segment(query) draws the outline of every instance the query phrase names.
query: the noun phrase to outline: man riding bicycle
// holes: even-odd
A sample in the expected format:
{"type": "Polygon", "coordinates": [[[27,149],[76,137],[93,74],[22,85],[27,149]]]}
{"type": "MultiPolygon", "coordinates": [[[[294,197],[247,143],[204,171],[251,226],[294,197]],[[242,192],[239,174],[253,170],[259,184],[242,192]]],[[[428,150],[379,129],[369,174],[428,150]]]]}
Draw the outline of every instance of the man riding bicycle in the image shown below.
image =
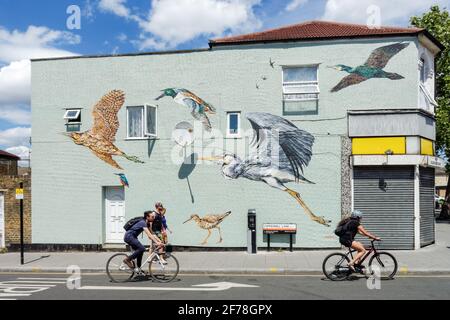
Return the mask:
{"type": "Polygon", "coordinates": [[[149,226],[156,218],[156,213],[152,211],[145,211],[143,219],[136,223],[125,233],[124,240],[134,251],[131,255],[124,259],[123,261],[130,269],[134,269],[134,265],[133,260],[137,258],[137,267],[140,268],[141,266],[143,254],[146,249],[138,239],[143,230],[150,240],[154,242],[159,247],[163,247],[164,245],[161,240],[150,231],[149,226]]]}

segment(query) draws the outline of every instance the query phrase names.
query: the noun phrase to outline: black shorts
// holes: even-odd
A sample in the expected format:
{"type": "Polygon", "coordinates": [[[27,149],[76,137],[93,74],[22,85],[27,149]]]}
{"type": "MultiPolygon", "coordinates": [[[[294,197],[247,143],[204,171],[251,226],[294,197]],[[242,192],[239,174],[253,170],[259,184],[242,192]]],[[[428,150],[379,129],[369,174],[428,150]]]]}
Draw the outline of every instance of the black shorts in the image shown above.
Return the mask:
{"type": "Polygon", "coordinates": [[[345,246],[350,248],[352,244],[353,240],[349,238],[345,237],[340,237],[339,240],[340,243],[345,246]]]}

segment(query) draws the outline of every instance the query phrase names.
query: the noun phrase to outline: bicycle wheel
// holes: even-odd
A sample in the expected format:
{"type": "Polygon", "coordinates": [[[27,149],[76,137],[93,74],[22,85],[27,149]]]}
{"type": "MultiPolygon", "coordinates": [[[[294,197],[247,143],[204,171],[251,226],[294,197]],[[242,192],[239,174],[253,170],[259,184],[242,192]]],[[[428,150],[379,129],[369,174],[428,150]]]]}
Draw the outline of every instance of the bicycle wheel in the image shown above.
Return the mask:
{"type": "Polygon", "coordinates": [[[384,280],[389,280],[393,278],[397,271],[397,266],[398,268],[397,262],[395,258],[392,254],[385,252],[381,252],[371,257],[369,263],[369,267],[372,274],[378,271],[373,269],[378,268],[380,273],[379,274],[380,278],[384,280]]]}
{"type": "Polygon", "coordinates": [[[107,263],[106,267],[106,271],[109,278],[114,282],[124,282],[128,281],[132,278],[134,274],[134,270],[129,268],[123,261],[128,255],[122,253],[118,253],[110,257],[107,263]]]}
{"type": "Polygon", "coordinates": [[[349,269],[348,264],[350,260],[347,256],[341,253],[334,253],[329,255],[325,258],[323,263],[322,268],[324,274],[329,280],[336,281],[340,281],[344,280],[351,274],[351,270],[349,269]]]}
{"type": "Polygon", "coordinates": [[[168,263],[164,264],[160,261],[158,256],[155,255],[149,263],[149,272],[151,276],[155,281],[160,282],[169,282],[173,280],[177,277],[179,270],[179,264],[177,259],[173,255],[166,253],[164,256],[164,260],[168,263]]]}

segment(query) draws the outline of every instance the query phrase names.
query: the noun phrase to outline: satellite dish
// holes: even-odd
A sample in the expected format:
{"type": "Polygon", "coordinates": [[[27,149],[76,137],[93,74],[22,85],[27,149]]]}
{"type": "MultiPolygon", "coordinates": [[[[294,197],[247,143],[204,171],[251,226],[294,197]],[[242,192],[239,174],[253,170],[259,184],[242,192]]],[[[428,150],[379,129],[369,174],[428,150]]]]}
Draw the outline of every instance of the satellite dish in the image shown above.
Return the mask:
{"type": "Polygon", "coordinates": [[[183,147],[190,145],[194,142],[194,135],[193,131],[194,129],[192,124],[186,121],[185,121],[178,123],[175,127],[172,133],[172,137],[175,142],[179,145],[183,147]]]}

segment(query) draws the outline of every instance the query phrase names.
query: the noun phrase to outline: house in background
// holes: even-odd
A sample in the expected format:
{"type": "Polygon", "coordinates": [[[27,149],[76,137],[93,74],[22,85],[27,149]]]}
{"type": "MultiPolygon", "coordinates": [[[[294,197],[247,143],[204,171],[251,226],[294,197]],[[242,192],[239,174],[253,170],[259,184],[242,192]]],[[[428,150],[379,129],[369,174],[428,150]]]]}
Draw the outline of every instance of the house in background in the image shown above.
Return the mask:
{"type": "Polygon", "coordinates": [[[445,199],[446,194],[446,190],[448,183],[449,176],[445,169],[441,168],[436,170],[435,185],[436,190],[436,194],[437,196],[445,199]]]}
{"type": "Polygon", "coordinates": [[[16,200],[16,189],[20,188],[20,183],[23,183],[24,191],[24,241],[27,245],[31,243],[31,178],[30,174],[24,175],[18,173],[22,170],[18,166],[19,157],[5,151],[0,150],[0,248],[16,249],[20,243],[20,215],[19,200],[16,200]]]}
{"type": "MultiPolygon", "coordinates": [[[[154,201],[162,201],[167,207],[167,218],[171,229],[170,242],[177,246],[197,247],[205,235],[193,224],[183,224],[190,216],[233,211],[220,225],[224,241],[210,246],[225,248],[244,248],[247,242],[247,210],[256,208],[258,247],[266,246],[262,231],[262,223],[295,223],[298,227],[294,248],[334,248],[340,246],[332,230],[342,217],[354,209],[363,210],[366,228],[383,238],[382,247],[396,249],[418,249],[434,242],[434,188],[435,168],[443,168],[443,161],[435,156],[435,135],[434,58],[444,47],[424,29],[388,27],[373,29],[363,25],[313,21],[276,29],[234,37],[211,40],[209,49],[108,56],[93,56],[32,60],[33,189],[33,245],[102,246],[114,244],[123,245],[123,225],[126,220],[153,208],[154,201]],[[268,122],[259,124],[269,130],[278,116],[287,120],[282,127],[294,125],[303,130],[304,148],[303,174],[311,183],[298,184],[290,183],[286,186],[299,193],[312,212],[332,222],[330,228],[311,220],[306,211],[288,192],[269,186],[276,184],[272,179],[264,183],[245,178],[239,166],[221,168],[215,163],[176,163],[171,159],[174,154],[196,159],[203,145],[219,154],[236,154],[225,161],[230,162],[245,158],[246,132],[254,126],[246,117],[253,119],[255,112],[269,113],[268,122]],[[95,139],[115,138],[114,144],[127,155],[109,157],[104,144],[90,144],[78,134],[94,127],[95,139]],[[199,132],[190,148],[183,149],[173,141],[174,128],[190,127],[199,132]],[[116,173],[125,173],[131,187],[124,187],[116,173]],[[219,137],[210,132],[211,127],[224,133],[219,137]],[[118,110],[116,120],[111,110],[118,110]],[[235,178],[227,181],[222,175],[235,178]],[[73,134],[71,138],[60,133],[73,134]]],[[[286,237],[271,238],[272,246],[286,246],[286,237]]],[[[299,175],[299,164],[291,161],[299,175]]],[[[288,154],[294,152],[287,143],[288,154]]]]}

